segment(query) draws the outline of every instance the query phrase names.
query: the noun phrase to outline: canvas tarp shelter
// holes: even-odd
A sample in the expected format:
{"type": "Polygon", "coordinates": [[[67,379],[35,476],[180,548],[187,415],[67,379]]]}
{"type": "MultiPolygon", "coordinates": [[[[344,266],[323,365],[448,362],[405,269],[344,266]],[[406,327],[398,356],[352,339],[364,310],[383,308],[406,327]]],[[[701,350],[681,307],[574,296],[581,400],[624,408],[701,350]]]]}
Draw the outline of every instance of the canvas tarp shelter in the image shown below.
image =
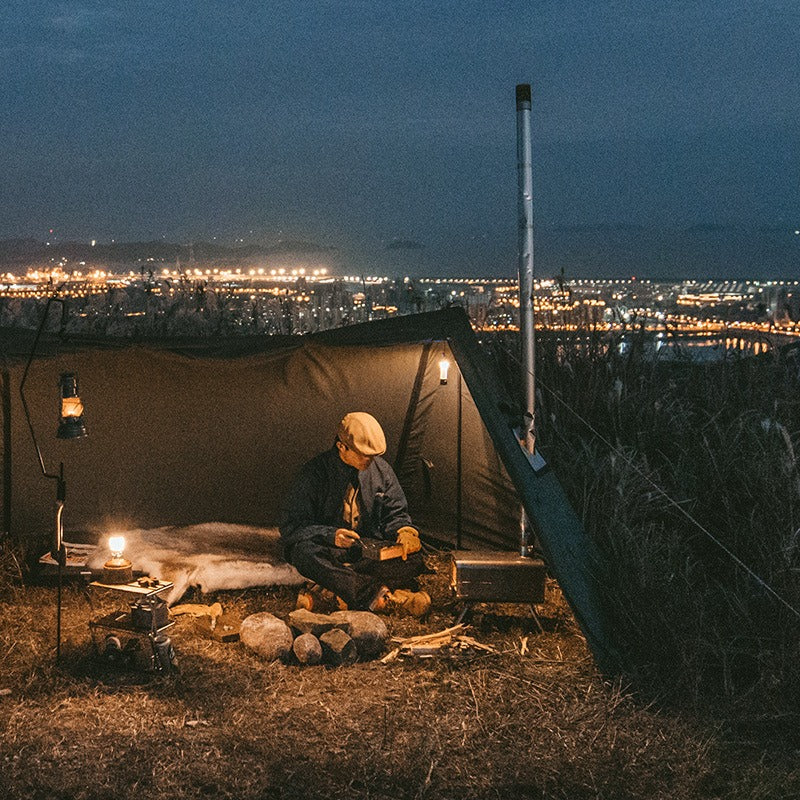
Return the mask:
{"type": "MultiPolygon", "coordinates": [[[[601,661],[607,661],[607,638],[594,589],[596,567],[590,544],[552,473],[534,473],[500,404],[499,390],[462,309],[384,320],[302,337],[245,337],[222,342],[205,340],[154,344],[42,340],[24,390],[47,467],[52,473],[63,460],[68,487],[65,529],[102,533],[120,529],[217,521],[263,525],[277,525],[286,488],[302,462],[333,443],[337,423],[348,410],[367,410],[379,419],[387,434],[387,459],[394,464],[409,499],[410,512],[425,534],[469,548],[515,549],[519,540],[520,499],[536,524],[545,555],[601,661]],[[63,370],[77,373],[90,436],[67,442],[55,439],[58,377],[63,370]],[[443,356],[454,361],[446,385],[440,384],[438,362],[443,356]]],[[[19,384],[33,336],[6,338],[3,377],[3,526],[16,540],[45,549],[53,524],[54,486],[43,478],[19,400],[19,384]]]]}

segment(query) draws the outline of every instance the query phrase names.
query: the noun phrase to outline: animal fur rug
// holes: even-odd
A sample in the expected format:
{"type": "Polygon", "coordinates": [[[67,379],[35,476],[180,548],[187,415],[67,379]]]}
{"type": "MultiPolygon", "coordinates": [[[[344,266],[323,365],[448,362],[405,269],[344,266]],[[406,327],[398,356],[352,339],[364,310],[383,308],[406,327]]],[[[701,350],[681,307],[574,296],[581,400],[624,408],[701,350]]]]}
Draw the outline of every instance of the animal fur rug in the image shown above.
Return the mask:
{"type": "MultiPolygon", "coordinates": [[[[139,529],[120,532],[126,539],[125,557],[131,560],[134,570],[175,583],[174,587],[164,598],[170,605],[179,600],[190,586],[197,586],[204,592],[226,589],[241,589],[259,586],[297,585],[305,581],[296,569],[284,560],[277,529],[213,522],[188,526],[172,526],[146,530],[139,529]]],[[[87,566],[99,570],[108,556],[106,543],[102,541],[87,566]]]]}

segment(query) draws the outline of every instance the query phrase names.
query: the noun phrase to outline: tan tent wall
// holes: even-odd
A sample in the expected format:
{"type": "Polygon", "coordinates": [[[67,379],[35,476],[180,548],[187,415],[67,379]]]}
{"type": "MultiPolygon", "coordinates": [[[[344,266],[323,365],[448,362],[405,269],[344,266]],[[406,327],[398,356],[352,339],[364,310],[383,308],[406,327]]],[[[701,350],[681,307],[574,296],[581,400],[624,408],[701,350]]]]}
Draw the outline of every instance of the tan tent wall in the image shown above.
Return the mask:
{"type": "Polygon", "coordinates": [[[448,345],[438,342],[428,361],[413,424],[413,437],[420,444],[414,450],[417,456],[413,464],[416,480],[408,483],[416,500],[426,489],[421,483],[426,472],[430,482],[431,502],[421,507],[420,520],[433,530],[446,532],[442,539],[455,543],[456,539],[459,421],[457,396],[461,393],[461,491],[462,542],[466,547],[481,544],[508,549],[518,546],[521,505],[518,496],[498,455],[448,345]],[[444,356],[451,363],[447,385],[440,385],[438,362],[444,356]],[[432,465],[426,468],[423,459],[432,465]]]}
{"type": "MultiPolygon", "coordinates": [[[[63,457],[68,476],[67,525],[76,528],[75,519],[104,525],[216,519],[264,523],[276,516],[282,492],[300,460],[319,448],[342,413],[358,405],[379,415],[387,430],[390,460],[400,441],[407,455],[401,472],[411,488],[418,484],[424,453],[433,454],[429,496],[411,491],[412,510],[421,517],[454,519],[452,442],[448,435],[459,406],[445,401],[453,390],[439,393],[423,355],[447,342],[461,370],[464,388],[463,425],[465,539],[515,549],[518,534],[517,505],[519,497],[536,528],[548,563],[572,607],[601,669],[615,673],[620,663],[597,588],[605,581],[603,563],[551,470],[533,470],[513,430],[515,415],[461,308],[451,309],[351,326],[302,338],[304,356],[296,356],[297,339],[280,345],[276,337],[243,337],[225,341],[180,343],[180,348],[205,355],[194,359],[157,350],[111,350],[104,340],[96,351],[76,350],[87,370],[80,373],[93,438],[80,443],[54,440],[56,379],[62,369],[80,369],[73,357],[36,360],[27,388],[48,465],[52,471],[63,457]],[[391,353],[395,348],[406,354],[402,372],[391,353]],[[331,357],[336,349],[351,355],[337,361],[331,357]],[[103,386],[104,369],[117,383],[103,386]],[[518,495],[507,493],[509,476],[518,495]],[[211,354],[225,356],[221,365],[211,354]]],[[[14,517],[3,524],[28,540],[50,525],[53,485],[41,477],[22,418],[17,389],[23,366],[13,360],[3,396],[3,427],[13,446],[13,469],[7,445],[3,445],[4,485],[12,491],[14,517]]],[[[28,354],[32,337],[14,337],[6,332],[0,339],[4,353],[28,354]]]]}
{"type": "MultiPolygon", "coordinates": [[[[411,476],[422,477],[421,456],[434,465],[429,472],[430,484],[414,478],[407,487],[412,514],[421,525],[439,538],[455,542],[458,392],[462,391],[463,543],[482,541],[513,548],[516,535],[514,492],[455,363],[447,386],[439,386],[437,359],[428,361],[418,405],[407,413],[424,345],[333,346],[311,341],[271,352],[235,357],[193,357],[163,350],[132,346],[119,349],[81,348],[33,361],[26,386],[26,396],[47,469],[54,473],[63,460],[68,490],[65,511],[65,528],[103,533],[118,529],[216,521],[272,525],[278,522],[284,490],[303,461],[332,444],[338,420],[350,409],[372,412],[386,428],[389,460],[393,462],[404,425],[410,420],[408,437],[417,459],[406,465],[411,476]],[[59,375],[65,371],[77,372],[90,436],[70,442],[56,439],[59,375]]],[[[54,482],[42,477],[20,403],[18,388],[25,364],[16,359],[9,366],[5,396],[10,400],[11,476],[11,530],[15,538],[44,548],[53,524],[54,482]]]]}

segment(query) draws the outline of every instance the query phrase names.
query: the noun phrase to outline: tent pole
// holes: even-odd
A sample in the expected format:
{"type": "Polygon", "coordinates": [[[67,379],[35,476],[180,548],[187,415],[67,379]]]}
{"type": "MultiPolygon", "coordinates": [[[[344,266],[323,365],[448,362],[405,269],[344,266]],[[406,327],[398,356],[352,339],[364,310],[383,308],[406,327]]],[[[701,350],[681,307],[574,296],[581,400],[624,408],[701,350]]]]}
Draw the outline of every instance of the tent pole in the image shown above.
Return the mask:
{"type": "MultiPolygon", "coordinates": [[[[524,428],[520,433],[521,443],[531,455],[535,450],[535,365],[533,247],[533,206],[531,128],[531,84],[518,84],[516,88],[518,184],[518,264],[520,291],[520,333],[525,407],[524,428]]],[[[531,526],[523,508],[521,516],[520,533],[520,555],[531,555],[531,526]]]]}
{"type": "Polygon", "coordinates": [[[397,452],[395,459],[394,468],[399,477],[404,470],[411,430],[415,417],[429,358],[432,342],[427,340],[423,345],[418,366],[407,409],[403,427],[398,443],[397,452]]]}
{"type": "Polygon", "coordinates": [[[3,451],[2,455],[3,477],[3,513],[4,527],[0,535],[0,541],[7,538],[11,541],[13,528],[12,521],[12,479],[11,424],[10,376],[8,369],[4,367],[0,376],[0,390],[2,394],[3,451]]]}
{"type": "Polygon", "coordinates": [[[456,545],[459,550],[462,548],[462,483],[463,485],[462,436],[463,404],[462,397],[462,376],[459,368],[458,375],[457,425],[457,451],[456,474],[457,485],[456,490],[456,545]]]}

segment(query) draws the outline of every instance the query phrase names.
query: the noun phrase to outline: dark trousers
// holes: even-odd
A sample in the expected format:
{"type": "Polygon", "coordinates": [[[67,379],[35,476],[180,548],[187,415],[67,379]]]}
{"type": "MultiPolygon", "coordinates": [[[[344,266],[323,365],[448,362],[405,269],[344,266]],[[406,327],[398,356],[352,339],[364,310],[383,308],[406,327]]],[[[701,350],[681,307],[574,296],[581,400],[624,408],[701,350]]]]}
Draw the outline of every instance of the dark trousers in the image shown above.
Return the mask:
{"type": "Polygon", "coordinates": [[[425,571],[424,561],[420,552],[409,555],[406,561],[399,558],[382,561],[361,557],[361,548],[357,545],[348,549],[339,548],[316,542],[311,541],[296,543],[287,554],[287,560],[306,578],[312,580],[340,597],[350,609],[357,610],[367,609],[381,587],[386,585],[389,589],[404,588],[417,588],[416,578],[425,571]]]}

